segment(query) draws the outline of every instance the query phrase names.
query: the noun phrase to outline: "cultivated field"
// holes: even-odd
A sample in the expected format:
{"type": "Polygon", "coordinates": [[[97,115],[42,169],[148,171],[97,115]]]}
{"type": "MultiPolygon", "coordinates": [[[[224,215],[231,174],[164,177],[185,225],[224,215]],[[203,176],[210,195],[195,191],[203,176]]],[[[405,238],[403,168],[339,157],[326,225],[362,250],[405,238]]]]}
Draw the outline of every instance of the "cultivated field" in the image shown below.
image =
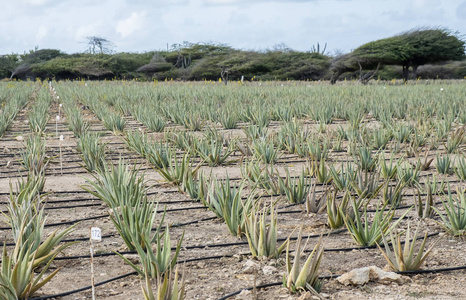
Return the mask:
{"type": "Polygon", "coordinates": [[[100,227],[103,241],[94,243],[93,265],[97,299],[144,299],[143,290],[148,294],[164,284],[172,290],[184,290],[187,299],[464,299],[466,258],[464,254],[466,227],[466,84],[462,81],[419,81],[405,85],[398,82],[379,82],[367,86],[346,82],[334,86],[309,82],[256,82],[223,84],[214,82],[185,83],[177,82],[0,82],[0,174],[1,238],[5,242],[0,281],[0,298],[13,299],[13,289],[34,292],[27,283],[40,276],[49,281],[28,299],[91,299],[90,227],[100,227]],[[353,269],[370,266],[405,272],[403,283],[371,282],[358,286],[340,284],[335,278],[353,269]],[[312,290],[305,297],[293,291],[312,290]]]}

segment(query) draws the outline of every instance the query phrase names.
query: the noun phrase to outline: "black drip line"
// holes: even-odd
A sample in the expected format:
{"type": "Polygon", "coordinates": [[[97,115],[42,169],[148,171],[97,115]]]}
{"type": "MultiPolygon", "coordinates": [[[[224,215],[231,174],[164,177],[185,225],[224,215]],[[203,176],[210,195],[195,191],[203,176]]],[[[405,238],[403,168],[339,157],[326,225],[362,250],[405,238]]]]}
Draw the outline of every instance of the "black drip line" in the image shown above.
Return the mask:
{"type": "MultiPolygon", "coordinates": [[[[78,198],[78,199],[58,200],[47,201],[43,203],[46,204],[52,204],[63,203],[80,202],[97,201],[101,201],[100,199],[96,198],[78,198]]],[[[199,201],[189,200],[173,200],[171,201],[157,201],[156,203],[165,205],[183,203],[194,203],[199,201]]],[[[0,205],[7,205],[10,203],[6,202],[0,202],[0,205]]],[[[153,192],[152,194],[157,194],[157,192],[153,192]]]]}
{"type": "MultiPolygon", "coordinates": [[[[44,226],[47,227],[66,225],[78,223],[82,221],[84,221],[102,218],[109,217],[109,214],[103,214],[103,215],[73,220],[72,221],[68,221],[56,223],[45,224],[44,226]]],[[[202,206],[198,206],[194,207],[187,207],[170,209],[162,210],[157,210],[157,213],[171,212],[175,211],[192,210],[208,209],[208,207],[202,206]]],[[[0,227],[0,230],[9,230],[12,228],[10,227],[0,227]]]]}

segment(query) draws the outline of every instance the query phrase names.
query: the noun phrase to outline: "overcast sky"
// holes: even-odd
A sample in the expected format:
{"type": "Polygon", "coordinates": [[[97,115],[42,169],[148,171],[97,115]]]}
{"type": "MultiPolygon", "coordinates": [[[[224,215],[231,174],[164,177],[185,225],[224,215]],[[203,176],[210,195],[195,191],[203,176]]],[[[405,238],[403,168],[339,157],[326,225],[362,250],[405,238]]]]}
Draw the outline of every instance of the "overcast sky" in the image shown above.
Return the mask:
{"type": "Polygon", "coordinates": [[[116,52],[141,52],[164,49],[176,43],[188,42],[214,42],[223,43],[238,49],[261,50],[273,48],[276,44],[285,44],[294,50],[307,51],[314,45],[327,43],[327,51],[331,54],[337,51],[348,52],[366,42],[391,36],[409,29],[425,26],[442,26],[466,35],[466,1],[462,0],[284,0],[280,1],[252,0],[0,0],[0,54],[21,53],[37,46],[41,49],[49,48],[60,49],[68,54],[86,51],[86,36],[101,36],[114,43],[116,52]]]}

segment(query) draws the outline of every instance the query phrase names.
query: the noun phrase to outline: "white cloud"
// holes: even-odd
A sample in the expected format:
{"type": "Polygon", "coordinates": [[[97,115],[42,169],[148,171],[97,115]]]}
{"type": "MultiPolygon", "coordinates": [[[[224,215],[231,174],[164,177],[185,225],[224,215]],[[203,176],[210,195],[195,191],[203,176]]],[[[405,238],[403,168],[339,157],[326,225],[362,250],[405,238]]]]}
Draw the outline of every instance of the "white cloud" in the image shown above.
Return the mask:
{"type": "Polygon", "coordinates": [[[94,25],[92,24],[86,24],[88,25],[83,25],[76,28],[75,32],[74,37],[76,41],[81,42],[88,36],[93,36],[98,35],[98,34],[94,25]]]}
{"type": "Polygon", "coordinates": [[[142,29],[144,24],[144,18],[148,12],[144,11],[143,11],[138,13],[136,12],[132,13],[131,16],[124,20],[117,23],[116,28],[117,33],[118,33],[124,38],[129,36],[135,32],[142,29]]]}
{"type": "Polygon", "coordinates": [[[46,26],[44,25],[40,25],[37,30],[36,37],[36,41],[39,42],[45,38],[46,38],[48,34],[48,30],[46,26]]]}
{"type": "Polygon", "coordinates": [[[46,4],[51,1],[49,0],[23,0],[20,2],[34,6],[41,6],[46,4]]]}

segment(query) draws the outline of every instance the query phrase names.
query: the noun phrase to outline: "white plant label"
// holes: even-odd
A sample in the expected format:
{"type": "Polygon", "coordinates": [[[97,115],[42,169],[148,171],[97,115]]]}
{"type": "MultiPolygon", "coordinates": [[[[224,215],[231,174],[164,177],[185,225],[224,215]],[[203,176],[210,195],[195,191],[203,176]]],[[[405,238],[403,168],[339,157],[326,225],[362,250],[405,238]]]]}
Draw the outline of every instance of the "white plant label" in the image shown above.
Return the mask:
{"type": "Polygon", "coordinates": [[[59,120],[60,118],[60,116],[58,114],[56,117],[56,120],[59,120]]]}
{"type": "Polygon", "coordinates": [[[63,141],[64,139],[63,135],[60,135],[60,141],[63,141]]]}
{"type": "Polygon", "coordinates": [[[62,104],[59,104],[59,107],[62,107],[62,104]]]}
{"type": "Polygon", "coordinates": [[[91,227],[91,240],[95,241],[99,241],[99,243],[102,239],[101,234],[101,229],[97,227],[91,227]]]}

